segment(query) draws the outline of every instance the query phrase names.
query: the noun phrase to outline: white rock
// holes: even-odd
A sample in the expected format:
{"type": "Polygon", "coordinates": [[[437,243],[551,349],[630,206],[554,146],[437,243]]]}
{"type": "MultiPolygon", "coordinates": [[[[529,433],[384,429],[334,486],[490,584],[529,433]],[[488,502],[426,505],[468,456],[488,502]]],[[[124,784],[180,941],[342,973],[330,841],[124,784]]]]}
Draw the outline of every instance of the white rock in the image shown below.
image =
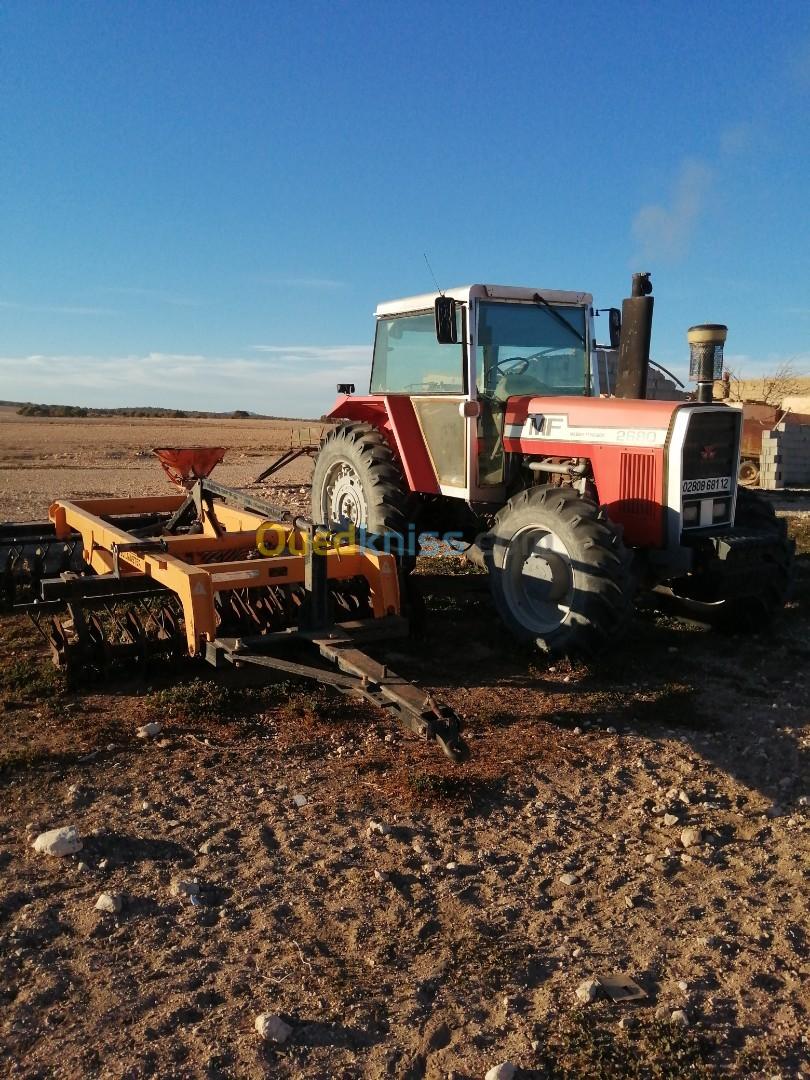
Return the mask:
{"type": "Polygon", "coordinates": [[[75,826],[68,826],[47,831],[38,835],[33,843],[33,847],[37,852],[57,856],[65,856],[73,854],[82,849],[83,843],[75,826]]]}
{"type": "Polygon", "coordinates": [[[91,868],[86,862],[80,861],[77,865],[77,869],[79,872],[86,873],[90,872],[91,868]]]}
{"type": "Polygon", "coordinates": [[[177,878],[172,883],[171,890],[173,895],[178,896],[198,896],[200,891],[199,881],[177,878]]]}
{"type": "Polygon", "coordinates": [[[367,835],[370,837],[374,835],[386,836],[391,832],[390,827],[386,823],[370,820],[367,829],[367,835]]]}
{"type": "Polygon", "coordinates": [[[677,1009],[672,1012],[670,1018],[671,1022],[682,1027],[689,1027],[689,1020],[685,1011],[681,1009],[677,1009]]]}
{"type": "Polygon", "coordinates": [[[702,830],[698,827],[694,826],[690,826],[683,829],[680,836],[681,843],[685,849],[693,846],[698,845],[702,842],[702,830]]]}
{"type": "Polygon", "coordinates": [[[378,869],[374,869],[374,874],[375,880],[379,882],[386,882],[388,879],[388,875],[384,872],[378,869]]]}
{"type": "Polygon", "coordinates": [[[567,886],[571,886],[575,884],[578,879],[576,875],[571,873],[566,873],[561,875],[559,879],[561,883],[567,886]]]}
{"type": "Polygon", "coordinates": [[[609,734],[613,735],[617,734],[617,730],[614,726],[610,726],[606,728],[606,733],[609,734]]]}
{"type": "Polygon", "coordinates": [[[485,1080],[513,1080],[517,1071],[515,1065],[508,1061],[505,1061],[489,1069],[485,1076],[485,1080]]]}
{"type": "Polygon", "coordinates": [[[685,980],[680,980],[677,985],[682,992],[688,992],[688,984],[685,980]]]}
{"type": "Polygon", "coordinates": [[[307,797],[302,794],[295,794],[292,799],[293,803],[297,808],[301,808],[307,805],[308,801],[307,797]]]}
{"type": "Polygon", "coordinates": [[[123,904],[123,899],[121,894],[104,892],[98,898],[95,905],[95,910],[107,913],[117,914],[121,912],[123,904]]]}
{"type": "Polygon", "coordinates": [[[576,989],[576,996],[579,1001],[586,1004],[593,1002],[598,996],[601,990],[601,987],[596,979],[591,978],[582,982],[576,989]]]}
{"type": "Polygon", "coordinates": [[[264,1013],[256,1017],[254,1026],[256,1030],[263,1039],[274,1042],[283,1043],[289,1039],[293,1029],[276,1014],[264,1013]]]}
{"type": "Polygon", "coordinates": [[[157,722],[148,722],[137,729],[137,736],[143,739],[156,737],[162,730],[162,725],[157,722]]]}
{"type": "Polygon", "coordinates": [[[678,824],[679,820],[678,816],[673,814],[665,814],[663,818],[663,822],[666,827],[671,827],[678,824]]]}

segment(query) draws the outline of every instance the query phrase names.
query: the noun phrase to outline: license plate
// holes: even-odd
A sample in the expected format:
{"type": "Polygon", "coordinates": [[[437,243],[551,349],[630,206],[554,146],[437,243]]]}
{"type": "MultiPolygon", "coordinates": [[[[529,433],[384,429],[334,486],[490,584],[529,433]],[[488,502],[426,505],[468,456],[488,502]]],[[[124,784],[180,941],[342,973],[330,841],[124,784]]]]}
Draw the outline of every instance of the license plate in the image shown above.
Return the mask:
{"type": "Polygon", "coordinates": [[[730,477],[724,477],[683,480],[682,485],[682,491],[683,495],[712,494],[726,492],[730,492],[730,477]]]}

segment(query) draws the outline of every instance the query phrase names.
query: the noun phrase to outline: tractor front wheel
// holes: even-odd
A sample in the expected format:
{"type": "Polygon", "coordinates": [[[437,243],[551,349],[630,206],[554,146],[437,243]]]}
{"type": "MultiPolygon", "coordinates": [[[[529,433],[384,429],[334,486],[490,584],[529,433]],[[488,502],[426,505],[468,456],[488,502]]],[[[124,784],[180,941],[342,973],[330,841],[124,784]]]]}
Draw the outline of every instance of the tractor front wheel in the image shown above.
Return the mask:
{"type": "Polygon", "coordinates": [[[369,423],[351,422],[333,427],[322,440],[315,464],[312,485],[312,517],[315,522],[333,527],[364,529],[370,534],[394,533],[405,536],[408,524],[410,494],[389,445],[379,431],[369,423]]]}
{"type": "Polygon", "coordinates": [[[518,640],[536,645],[539,649],[553,655],[592,653],[608,640],[617,638],[625,627],[631,610],[633,581],[630,571],[631,558],[618,531],[598,507],[569,488],[542,486],[526,490],[513,497],[498,514],[483,543],[494,603],[506,626],[518,640]]]}

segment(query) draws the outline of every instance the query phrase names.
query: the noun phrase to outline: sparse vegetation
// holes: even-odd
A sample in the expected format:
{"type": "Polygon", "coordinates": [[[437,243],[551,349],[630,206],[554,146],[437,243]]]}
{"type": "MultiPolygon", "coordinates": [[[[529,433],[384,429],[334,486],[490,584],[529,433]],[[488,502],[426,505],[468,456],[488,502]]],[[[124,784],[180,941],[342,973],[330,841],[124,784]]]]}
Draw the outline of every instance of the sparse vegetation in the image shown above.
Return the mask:
{"type": "Polygon", "coordinates": [[[63,673],[54,667],[47,659],[36,656],[24,655],[16,658],[16,662],[0,666],[0,697],[11,697],[29,702],[52,698],[64,692],[65,688],[65,681],[63,673]]]}
{"type": "Polygon", "coordinates": [[[674,1025],[666,1020],[652,1020],[626,1015],[624,1028],[618,1028],[616,1010],[608,1008],[595,1011],[579,1009],[565,1015],[555,1024],[542,1027],[536,1034],[541,1047],[538,1054],[543,1071],[537,1074],[549,1080],[578,1080],[586,1076],[594,1080],[705,1080],[718,1075],[710,1063],[716,1055],[716,1046],[707,1037],[674,1025]]]}

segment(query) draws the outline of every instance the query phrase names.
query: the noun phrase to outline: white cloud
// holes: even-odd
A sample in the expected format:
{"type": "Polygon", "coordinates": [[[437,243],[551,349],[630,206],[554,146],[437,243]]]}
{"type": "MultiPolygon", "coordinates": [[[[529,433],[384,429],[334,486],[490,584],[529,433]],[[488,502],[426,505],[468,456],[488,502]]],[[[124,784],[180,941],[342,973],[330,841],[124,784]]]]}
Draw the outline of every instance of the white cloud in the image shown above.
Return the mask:
{"type": "Polygon", "coordinates": [[[355,382],[360,393],[368,386],[371,351],[368,346],[310,347],[287,347],[263,346],[268,355],[249,357],[208,357],[195,354],[153,353],[142,355],[112,356],[62,355],[0,356],[0,381],[5,399],[55,404],[99,406],[153,406],[220,411],[242,409],[279,416],[316,417],[325,412],[335,398],[337,381],[355,382]]]}
{"type": "Polygon", "coordinates": [[[701,213],[706,195],[712,180],[712,171],[705,163],[695,159],[686,159],[682,164],[674,184],[669,205],[651,204],[642,207],[637,213],[632,225],[632,233],[640,249],[637,258],[644,260],[677,260],[686,254],[694,227],[701,213]]]}
{"type": "Polygon", "coordinates": [[[158,289],[138,287],[125,287],[105,287],[101,291],[107,294],[136,298],[141,298],[145,300],[153,300],[173,306],[192,307],[199,306],[199,301],[184,296],[180,296],[158,289]]]}
{"type": "Polygon", "coordinates": [[[116,310],[103,307],[96,307],[60,305],[31,304],[0,300],[0,308],[11,310],[18,310],[23,312],[34,313],[88,316],[111,315],[120,314],[116,310]]]}

